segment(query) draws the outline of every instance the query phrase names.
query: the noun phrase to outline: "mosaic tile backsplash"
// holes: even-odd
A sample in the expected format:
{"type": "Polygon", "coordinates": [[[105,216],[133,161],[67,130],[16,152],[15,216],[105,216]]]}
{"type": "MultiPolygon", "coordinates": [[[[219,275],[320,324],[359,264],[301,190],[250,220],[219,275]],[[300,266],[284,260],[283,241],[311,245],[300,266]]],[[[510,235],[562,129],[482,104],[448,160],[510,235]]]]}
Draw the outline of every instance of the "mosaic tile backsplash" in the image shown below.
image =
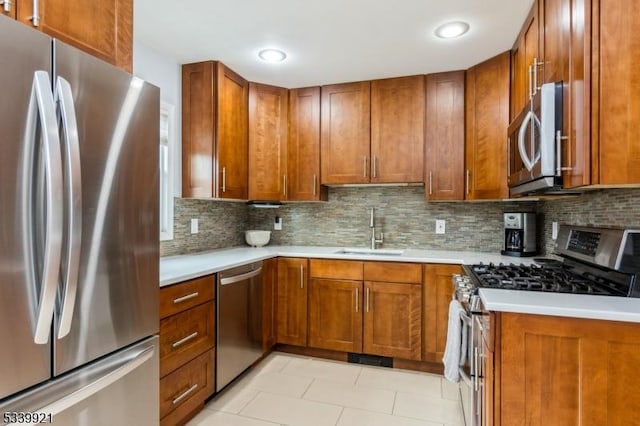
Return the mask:
{"type": "Polygon", "coordinates": [[[423,187],[341,187],[329,189],[329,201],[322,203],[308,203],[286,204],[276,210],[250,208],[249,215],[251,229],[272,230],[275,216],[283,218],[283,231],[272,231],[272,245],[302,245],[368,247],[370,243],[370,207],[376,207],[376,232],[384,232],[384,243],[382,247],[463,250],[496,252],[502,249],[503,211],[535,211],[535,202],[486,202],[478,203],[446,202],[425,202],[423,187]],[[435,219],[444,219],[446,223],[446,234],[435,234],[435,219]]]}

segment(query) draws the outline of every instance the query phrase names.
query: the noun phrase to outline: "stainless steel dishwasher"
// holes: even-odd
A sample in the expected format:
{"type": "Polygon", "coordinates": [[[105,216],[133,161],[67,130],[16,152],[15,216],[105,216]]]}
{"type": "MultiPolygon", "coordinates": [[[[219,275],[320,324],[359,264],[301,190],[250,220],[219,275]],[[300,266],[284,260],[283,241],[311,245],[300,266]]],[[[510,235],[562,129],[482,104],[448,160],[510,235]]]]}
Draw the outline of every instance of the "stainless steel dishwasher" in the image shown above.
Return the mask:
{"type": "Polygon", "coordinates": [[[217,288],[217,310],[216,386],[218,392],[233,380],[262,356],[262,262],[256,262],[218,273],[217,288]]]}

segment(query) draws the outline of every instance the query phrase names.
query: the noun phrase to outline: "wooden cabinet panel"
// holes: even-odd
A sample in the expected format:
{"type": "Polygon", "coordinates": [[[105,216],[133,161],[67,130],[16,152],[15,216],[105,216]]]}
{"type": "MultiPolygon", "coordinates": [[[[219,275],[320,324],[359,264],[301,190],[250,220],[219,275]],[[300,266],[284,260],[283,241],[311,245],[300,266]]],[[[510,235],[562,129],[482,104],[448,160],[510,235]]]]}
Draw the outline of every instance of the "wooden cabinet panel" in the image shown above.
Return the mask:
{"type": "Polygon", "coordinates": [[[501,415],[504,424],[515,425],[535,424],[556,425],[621,425],[635,424],[640,415],[640,406],[629,389],[634,389],[634,372],[640,359],[640,325],[632,323],[501,313],[501,415]]]}
{"type": "Polygon", "coordinates": [[[362,352],[362,282],[330,279],[311,279],[309,290],[309,343],[310,347],[357,353],[362,352]]]}
{"type": "Polygon", "coordinates": [[[215,63],[210,61],[198,63],[182,65],[182,197],[210,198],[214,196],[214,165],[213,161],[214,151],[215,101],[214,90],[215,63]]]}
{"type": "Polygon", "coordinates": [[[431,264],[424,266],[424,278],[423,293],[424,313],[423,317],[424,337],[424,349],[423,360],[433,362],[441,363],[445,348],[447,335],[449,303],[451,302],[454,287],[452,283],[452,275],[461,273],[461,267],[458,265],[443,265],[431,264]]]}
{"type": "Polygon", "coordinates": [[[341,84],[321,87],[321,184],[368,183],[370,178],[369,174],[370,132],[370,82],[360,82],[356,83],[341,84]]]}
{"type": "Polygon", "coordinates": [[[269,352],[276,343],[276,320],[277,284],[278,280],[277,267],[278,262],[276,258],[274,258],[263,261],[262,271],[263,287],[263,305],[262,309],[263,315],[263,335],[262,339],[263,345],[263,353],[269,352]]]}
{"type": "Polygon", "coordinates": [[[287,136],[288,94],[287,89],[283,88],[254,83],[249,83],[249,164],[248,169],[249,183],[248,198],[252,200],[285,200],[287,196],[286,182],[287,176],[287,136]]]}
{"type": "Polygon", "coordinates": [[[249,86],[247,81],[222,63],[217,63],[217,97],[216,154],[216,169],[218,174],[217,197],[229,199],[247,199],[248,195],[248,92],[249,86]]]}
{"type": "Polygon", "coordinates": [[[640,4],[636,1],[621,2],[612,0],[599,0],[595,18],[599,20],[599,31],[597,35],[598,48],[597,55],[594,59],[594,69],[599,77],[594,83],[597,87],[599,109],[595,111],[594,118],[598,126],[598,134],[594,135],[599,145],[599,156],[594,182],[605,185],[640,184],[640,99],[638,95],[638,82],[640,78],[640,30],[637,25],[637,18],[640,14],[640,4]]]}
{"type": "Polygon", "coordinates": [[[162,377],[184,364],[198,354],[212,348],[215,344],[215,322],[213,302],[208,302],[160,321],[160,376],[162,377]]]}
{"type": "Polygon", "coordinates": [[[465,198],[469,200],[490,199],[502,199],[508,197],[507,176],[506,139],[509,116],[509,87],[510,53],[506,52],[471,68],[467,72],[467,81],[465,97],[466,113],[466,138],[465,142],[466,154],[465,159],[466,169],[465,173],[466,187],[465,198]]]}
{"type": "Polygon", "coordinates": [[[551,82],[566,81],[568,74],[570,53],[569,49],[570,45],[569,33],[570,13],[570,6],[571,0],[540,0],[540,18],[542,23],[539,48],[544,62],[538,72],[542,74],[543,78],[539,79],[538,86],[543,83],[551,82]]]}
{"type": "Polygon", "coordinates": [[[365,293],[364,308],[364,322],[363,353],[374,354],[413,360],[421,360],[422,354],[422,330],[421,326],[422,310],[422,294],[421,285],[415,284],[376,282],[365,281],[364,286],[365,293]]]}
{"type": "Polygon", "coordinates": [[[0,12],[5,16],[9,17],[13,19],[16,19],[17,13],[16,14],[17,4],[17,0],[3,0],[1,3],[0,8],[0,12]]]}
{"type": "Polygon", "coordinates": [[[382,281],[402,283],[422,283],[422,266],[419,264],[392,262],[364,262],[364,281],[382,281]]]}
{"type": "Polygon", "coordinates": [[[359,261],[339,260],[317,259],[310,259],[310,276],[314,278],[342,279],[349,280],[363,280],[363,262],[359,261]]]}
{"type": "MultiPolygon", "coordinates": [[[[536,0],[532,6],[514,46],[511,53],[511,98],[510,121],[512,121],[523,109],[529,100],[529,96],[532,89],[533,68],[529,71],[532,66],[541,62],[538,46],[539,46],[539,27],[540,23],[538,12],[540,5],[542,1],[536,0]]],[[[542,69],[538,67],[538,73],[542,69]]],[[[541,82],[542,78],[538,80],[541,82]]]]}
{"type": "MultiPolygon", "coordinates": [[[[78,0],[38,0],[39,10],[39,22],[37,27],[43,32],[72,45],[90,54],[131,72],[132,66],[133,0],[86,1],[78,0]]],[[[32,1],[20,0],[17,10],[17,19],[33,28],[34,24],[32,17],[34,13],[32,1]]],[[[14,9],[17,1],[12,0],[14,9]]]]}
{"type": "Polygon", "coordinates": [[[307,346],[307,322],[308,260],[303,258],[278,258],[278,272],[277,303],[277,342],[280,343],[301,346],[307,346]]]}
{"type": "Polygon", "coordinates": [[[465,71],[450,72],[426,75],[426,135],[425,139],[426,149],[425,158],[426,172],[425,176],[426,186],[425,194],[427,200],[464,200],[464,146],[465,140],[464,123],[465,105],[464,107],[465,71]]]}
{"type": "Polygon", "coordinates": [[[372,183],[413,183],[424,182],[424,172],[423,168],[424,148],[425,94],[423,75],[371,81],[371,169],[370,174],[372,183]]]}
{"type": "Polygon", "coordinates": [[[209,350],[174,372],[161,379],[160,386],[160,408],[161,426],[168,425],[184,424],[189,417],[197,410],[204,406],[204,401],[214,392],[215,372],[215,351],[209,350]]]}
{"type": "Polygon", "coordinates": [[[320,87],[309,87],[311,88],[293,89],[289,91],[289,126],[287,168],[287,199],[293,201],[315,201],[327,199],[327,188],[320,186],[320,87]]]}
{"type": "Polygon", "coordinates": [[[205,302],[214,299],[215,287],[215,275],[209,275],[182,282],[176,284],[160,288],[160,318],[164,318],[186,310],[192,308],[205,302]]]}

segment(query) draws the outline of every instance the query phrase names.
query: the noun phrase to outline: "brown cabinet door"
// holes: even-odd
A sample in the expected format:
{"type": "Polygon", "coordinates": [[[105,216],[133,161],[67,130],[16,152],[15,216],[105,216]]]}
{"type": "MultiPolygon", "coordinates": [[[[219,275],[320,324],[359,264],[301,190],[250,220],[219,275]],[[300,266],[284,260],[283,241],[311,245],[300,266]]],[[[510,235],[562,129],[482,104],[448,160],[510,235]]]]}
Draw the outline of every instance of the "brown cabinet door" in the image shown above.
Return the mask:
{"type": "Polygon", "coordinates": [[[540,23],[541,27],[539,49],[544,62],[538,70],[538,86],[543,83],[553,82],[566,81],[568,74],[570,55],[570,40],[569,36],[570,14],[570,5],[573,0],[539,0],[540,23]]]}
{"type": "Polygon", "coordinates": [[[637,385],[635,375],[640,359],[640,325],[633,323],[519,314],[501,313],[500,395],[502,424],[517,425],[534,424],[554,426],[577,425],[626,425],[637,424],[640,417],[640,406],[632,394],[637,385]]]}
{"type": "Polygon", "coordinates": [[[535,1],[512,50],[511,55],[511,107],[510,120],[513,120],[523,109],[529,100],[533,87],[533,67],[538,65],[537,73],[541,73],[540,65],[541,61],[538,48],[539,24],[538,12],[541,1],[535,1]]]}
{"type": "Polygon", "coordinates": [[[321,184],[370,183],[370,82],[353,83],[324,86],[321,91],[321,184]]]}
{"type": "Polygon", "coordinates": [[[427,200],[464,200],[464,145],[465,141],[464,124],[464,103],[465,71],[450,72],[426,75],[426,136],[425,140],[426,148],[425,162],[426,166],[425,181],[425,194],[427,200]]]}
{"type": "Polygon", "coordinates": [[[254,83],[249,84],[249,164],[248,168],[249,184],[248,198],[252,200],[285,200],[287,196],[286,184],[287,176],[287,138],[288,94],[287,89],[283,88],[254,83]]]}
{"type": "Polygon", "coordinates": [[[309,293],[309,347],[357,353],[362,352],[362,281],[353,281],[330,279],[311,279],[309,293]]]}
{"type": "Polygon", "coordinates": [[[311,88],[293,89],[289,91],[289,126],[287,172],[287,199],[293,201],[314,201],[327,199],[327,192],[326,187],[320,187],[320,87],[309,87],[311,88]]]}
{"type": "Polygon", "coordinates": [[[5,16],[9,17],[13,19],[16,19],[17,13],[16,14],[17,6],[17,0],[4,0],[1,2],[0,8],[0,12],[5,16]]]}
{"type": "Polygon", "coordinates": [[[391,79],[377,80],[371,82],[371,157],[370,174],[372,183],[419,183],[424,182],[424,136],[425,102],[424,76],[412,76],[391,79]]]}
{"type": "Polygon", "coordinates": [[[246,80],[221,63],[217,63],[217,90],[216,99],[217,105],[216,138],[216,166],[218,183],[216,196],[220,198],[233,199],[248,199],[248,96],[249,86],[246,80]]]}
{"type": "Polygon", "coordinates": [[[277,289],[277,342],[280,343],[301,346],[307,346],[307,324],[308,260],[303,258],[279,258],[277,269],[278,278],[277,289]]]}
{"type": "MultiPolygon", "coordinates": [[[[85,1],[81,0],[38,0],[39,11],[37,23],[32,18],[34,14],[32,1],[20,0],[17,12],[17,18],[22,22],[33,27],[37,27],[43,32],[99,58],[131,72],[132,66],[133,1],[128,0],[85,1]]],[[[16,0],[12,0],[12,5],[15,9],[16,0]]]]}
{"type": "MultiPolygon", "coordinates": [[[[599,109],[595,110],[594,119],[598,127],[597,140],[599,144],[599,156],[594,180],[604,185],[640,184],[640,100],[638,86],[640,79],[640,68],[638,59],[640,55],[640,30],[637,24],[637,18],[640,14],[640,4],[636,1],[621,2],[612,0],[600,0],[594,3],[599,4],[599,30],[597,35],[599,57],[594,61],[599,78],[593,84],[598,87],[598,100],[599,109]]],[[[588,33],[585,38],[590,39],[588,33]]]]}
{"type": "Polygon", "coordinates": [[[276,343],[276,326],[277,316],[276,301],[277,303],[278,262],[277,258],[274,258],[263,261],[262,271],[263,287],[263,335],[262,339],[263,345],[263,353],[269,352],[276,343]]]}
{"type": "Polygon", "coordinates": [[[465,99],[466,116],[465,199],[471,200],[488,199],[502,199],[508,197],[507,176],[507,132],[509,117],[509,92],[510,52],[505,52],[467,70],[467,81],[465,99]]]}
{"type": "Polygon", "coordinates": [[[412,360],[422,360],[422,329],[421,325],[422,313],[422,286],[418,284],[375,282],[365,281],[364,286],[364,322],[363,353],[373,354],[412,360]]]}
{"type": "Polygon", "coordinates": [[[424,280],[423,291],[424,315],[423,319],[424,329],[424,349],[423,360],[431,362],[441,363],[445,349],[448,325],[448,315],[449,307],[454,289],[452,282],[452,275],[461,273],[461,269],[459,265],[443,265],[431,264],[424,266],[424,280]]]}

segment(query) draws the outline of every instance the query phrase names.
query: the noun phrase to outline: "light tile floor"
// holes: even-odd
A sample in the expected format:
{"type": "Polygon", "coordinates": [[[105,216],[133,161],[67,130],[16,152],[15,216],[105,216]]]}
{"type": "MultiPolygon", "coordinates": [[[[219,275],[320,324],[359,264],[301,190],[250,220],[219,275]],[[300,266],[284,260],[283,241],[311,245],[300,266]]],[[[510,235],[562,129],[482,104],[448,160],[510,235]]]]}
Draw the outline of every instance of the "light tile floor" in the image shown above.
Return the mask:
{"type": "Polygon", "coordinates": [[[225,390],[213,400],[190,422],[189,426],[346,426],[465,426],[459,399],[458,386],[445,381],[441,376],[404,370],[366,366],[291,355],[276,352],[270,355],[255,368],[225,390]]]}

